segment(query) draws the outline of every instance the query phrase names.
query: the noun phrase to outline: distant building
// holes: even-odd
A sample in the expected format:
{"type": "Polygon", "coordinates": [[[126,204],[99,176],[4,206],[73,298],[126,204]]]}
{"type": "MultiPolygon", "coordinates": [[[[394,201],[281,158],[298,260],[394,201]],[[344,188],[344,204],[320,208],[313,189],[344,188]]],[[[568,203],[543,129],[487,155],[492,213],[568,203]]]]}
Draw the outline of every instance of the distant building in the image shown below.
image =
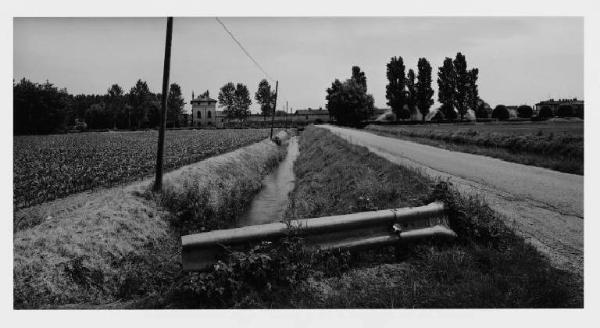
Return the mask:
{"type": "Polygon", "coordinates": [[[300,109],[295,111],[293,120],[296,121],[319,122],[330,122],[331,118],[328,110],[323,110],[322,108],[314,109],[309,108],[307,109],[300,109]]]}
{"type": "Polygon", "coordinates": [[[192,107],[191,124],[195,127],[222,127],[224,119],[224,114],[216,110],[217,100],[213,99],[209,97],[209,93],[208,89],[205,93],[195,98],[193,92],[191,103],[192,107]]]}
{"type": "Polygon", "coordinates": [[[539,102],[540,103],[535,104],[534,108],[534,112],[537,116],[542,108],[547,107],[551,109],[553,114],[557,116],[558,108],[562,105],[567,105],[572,108],[574,113],[583,112],[584,106],[584,101],[576,98],[570,99],[559,99],[557,100],[551,99],[539,102]]]}

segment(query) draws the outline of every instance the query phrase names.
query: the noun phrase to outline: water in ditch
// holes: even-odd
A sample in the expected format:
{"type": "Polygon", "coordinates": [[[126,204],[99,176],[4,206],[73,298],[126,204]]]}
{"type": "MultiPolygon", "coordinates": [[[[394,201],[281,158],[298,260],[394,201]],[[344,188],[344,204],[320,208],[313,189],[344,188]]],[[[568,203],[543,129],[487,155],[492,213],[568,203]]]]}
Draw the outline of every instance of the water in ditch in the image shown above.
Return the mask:
{"type": "Polygon", "coordinates": [[[254,198],[248,211],[242,217],[238,219],[237,227],[277,222],[281,220],[287,208],[288,202],[288,194],[293,190],[295,177],[293,170],[294,162],[299,153],[297,136],[290,138],[287,148],[287,155],[276,169],[265,177],[262,182],[263,186],[261,190],[254,198]]]}

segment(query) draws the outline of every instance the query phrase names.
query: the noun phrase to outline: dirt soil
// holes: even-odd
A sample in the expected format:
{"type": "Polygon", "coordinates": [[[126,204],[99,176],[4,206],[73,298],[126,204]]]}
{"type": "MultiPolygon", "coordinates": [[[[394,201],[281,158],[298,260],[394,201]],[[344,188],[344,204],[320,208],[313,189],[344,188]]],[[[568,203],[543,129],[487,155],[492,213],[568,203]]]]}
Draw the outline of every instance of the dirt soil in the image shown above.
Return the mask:
{"type": "Polygon", "coordinates": [[[550,259],[553,266],[573,272],[583,278],[583,176],[554,171],[538,167],[512,163],[489,157],[447,150],[394,138],[385,137],[362,131],[331,126],[322,126],[352,143],[366,147],[372,152],[397,164],[412,167],[431,177],[449,181],[460,193],[481,198],[505,220],[507,224],[550,259]]]}

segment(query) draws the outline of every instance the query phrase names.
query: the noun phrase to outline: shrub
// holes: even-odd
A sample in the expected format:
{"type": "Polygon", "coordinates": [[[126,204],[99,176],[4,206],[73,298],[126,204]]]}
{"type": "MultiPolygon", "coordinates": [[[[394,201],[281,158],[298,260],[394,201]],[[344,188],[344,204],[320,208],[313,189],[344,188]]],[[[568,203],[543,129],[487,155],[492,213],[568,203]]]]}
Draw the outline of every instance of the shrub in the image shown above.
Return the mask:
{"type": "Polygon", "coordinates": [[[554,116],[554,114],[550,106],[543,106],[540,111],[538,115],[538,117],[542,119],[546,119],[554,116]]]}
{"type": "Polygon", "coordinates": [[[558,108],[557,112],[557,116],[560,117],[572,117],[574,116],[574,112],[572,106],[568,105],[560,105],[558,108]]]}
{"type": "Polygon", "coordinates": [[[503,105],[497,105],[493,111],[492,114],[492,118],[496,118],[500,120],[507,120],[510,116],[508,109],[503,105]]]}
{"type": "Polygon", "coordinates": [[[521,118],[531,118],[533,113],[533,111],[531,107],[527,105],[522,105],[517,108],[518,117],[521,118]]]}

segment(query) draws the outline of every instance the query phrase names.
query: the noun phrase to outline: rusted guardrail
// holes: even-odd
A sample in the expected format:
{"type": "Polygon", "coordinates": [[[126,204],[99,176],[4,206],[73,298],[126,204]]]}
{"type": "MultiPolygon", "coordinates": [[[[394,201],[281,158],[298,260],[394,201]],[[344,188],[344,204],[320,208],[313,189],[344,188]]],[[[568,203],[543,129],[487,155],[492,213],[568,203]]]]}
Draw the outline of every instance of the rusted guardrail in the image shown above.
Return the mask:
{"type": "Polygon", "coordinates": [[[308,247],[324,249],[347,249],[368,248],[385,245],[389,245],[435,236],[454,238],[456,234],[443,224],[444,220],[444,205],[438,201],[424,206],[373,211],[309,219],[293,220],[287,224],[281,222],[208,232],[182,236],[182,259],[184,271],[202,271],[208,269],[226,252],[226,248],[233,249],[242,249],[250,244],[262,241],[273,240],[286,236],[290,233],[290,226],[295,227],[294,232],[303,237],[308,247]]]}

